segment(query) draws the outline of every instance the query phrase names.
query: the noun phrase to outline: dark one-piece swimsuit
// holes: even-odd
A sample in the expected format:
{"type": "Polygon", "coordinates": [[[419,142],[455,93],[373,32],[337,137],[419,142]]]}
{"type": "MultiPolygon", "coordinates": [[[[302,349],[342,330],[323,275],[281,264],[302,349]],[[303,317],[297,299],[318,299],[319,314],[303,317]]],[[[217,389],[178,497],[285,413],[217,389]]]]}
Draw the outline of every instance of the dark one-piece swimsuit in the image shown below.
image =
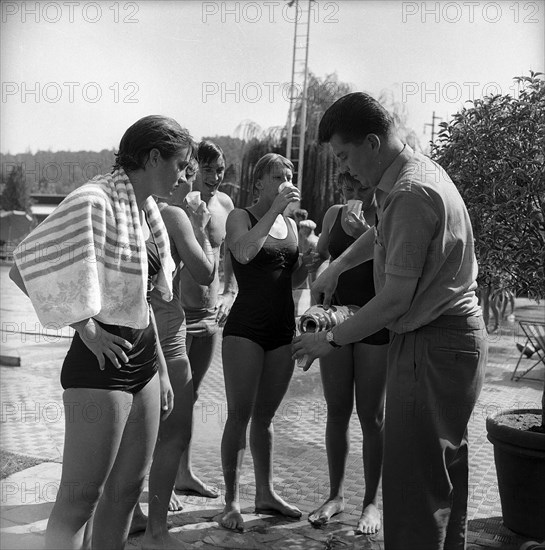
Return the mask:
{"type": "MultiPolygon", "coordinates": [[[[237,336],[249,339],[262,347],[266,352],[291,343],[295,332],[295,313],[292,292],[292,272],[298,260],[299,253],[296,235],[290,222],[283,218],[289,230],[285,239],[277,239],[268,235],[262,247],[253,259],[246,264],[240,264],[231,253],[232,264],[239,290],[224,328],[223,336],[237,336]]],[[[253,228],[258,220],[247,209],[253,228]]]]}
{"type": "MultiPolygon", "coordinates": [[[[341,274],[339,278],[337,288],[333,297],[332,304],[337,305],[355,305],[361,307],[371,300],[375,295],[373,272],[373,260],[369,260],[341,274]]],[[[329,236],[329,245],[328,249],[331,259],[334,260],[342,254],[356,239],[344,231],[341,221],[343,209],[341,208],[338,213],[329,236]]],[[[361,340],[362,343],[377,345],[387,344],[389,341],[389,331],[386,329],[381,329],[380,331],[361,340]]]]}
{"type": "MultiPolygon", "coordinates": [[[[122,337],[133,345],[131,351],[125,350],[129,363],[122,363],[120,359],[121,368],[117,369],[113,364],[110,359],[105,356],[105,370],[100,370],[97,358],[85,344],[78,333],[74,335],[71,346],[65,358],[61,373],[61,384],[64,389],[71,388],[87,388],[125,391],[135,394],[145,387],[157,371],[155,334],[151,321],[145,329],[139,329],[102,323],[95,320],[106,332],[122,337]]],[[[147,242],[148,270],[148,291],[147,295],[149,308],[151,286],[150,279],[160,270],[161,266],[156,244],[151,239],[147,242]]]]}

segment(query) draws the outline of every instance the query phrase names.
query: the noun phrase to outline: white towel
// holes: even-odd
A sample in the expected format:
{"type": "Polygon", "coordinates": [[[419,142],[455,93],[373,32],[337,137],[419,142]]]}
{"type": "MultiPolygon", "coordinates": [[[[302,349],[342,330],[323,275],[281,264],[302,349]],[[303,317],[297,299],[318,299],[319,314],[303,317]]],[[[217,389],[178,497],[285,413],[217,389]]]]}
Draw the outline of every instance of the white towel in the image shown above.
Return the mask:
{"type": "MultiPolygon", "coordinates": [[[[92,317],[104,323],[145,329],[149,323],[149,310],[147,301],[148,269],[146,247],[133,188],[123,169],[119,169],[110,174],[96,177],[67,196],[54,212],[31,233],[14,251],[14,258],[39,319],[43,325],[58,328],[92,317]]],[[[162,269],[153,281],[166,301],[172,300],[172,274],[175,268],[171,255],[168,235],[155,201],[150,196],[143,206],[151,232],[157,245],[162,269]]]]}

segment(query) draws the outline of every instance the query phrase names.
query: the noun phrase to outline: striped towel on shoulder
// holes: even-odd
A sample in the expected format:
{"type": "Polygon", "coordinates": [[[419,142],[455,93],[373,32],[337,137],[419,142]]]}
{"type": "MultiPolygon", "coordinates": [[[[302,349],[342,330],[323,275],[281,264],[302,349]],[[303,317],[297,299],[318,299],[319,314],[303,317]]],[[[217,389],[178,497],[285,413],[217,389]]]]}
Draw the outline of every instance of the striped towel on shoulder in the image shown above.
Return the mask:
{"type": "MultiPolygon", "coordinates": [[[[14,251],[14,258],[39,319],[43,325],[59,328],[92,317],[104,323],[145,329],[149,323],[149,311],[147,302],[148,266],[145,242],[140,221],[140,215],[131,183],[123,170],[119,169],[110,174],[96,177],[67,196],[54,212],[35,229],[14,251]]],[[[143,206],[151,232],[157,245],[162,268],[153,282],[167,302],[172,299],[172,274],[175,268],[171,255],[168,235],[155,201],[150,196],[143,206]]]]}

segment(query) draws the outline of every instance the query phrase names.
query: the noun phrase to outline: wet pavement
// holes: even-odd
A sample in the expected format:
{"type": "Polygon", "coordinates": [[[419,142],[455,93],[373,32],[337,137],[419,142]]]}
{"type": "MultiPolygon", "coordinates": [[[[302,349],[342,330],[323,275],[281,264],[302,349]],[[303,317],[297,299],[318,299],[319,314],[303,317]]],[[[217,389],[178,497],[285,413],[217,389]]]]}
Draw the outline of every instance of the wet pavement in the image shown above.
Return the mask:
{"type": "MultiPolygon", "coordinates": [[[[355,413],[351,422],[351,447],[346,470],[346,509],[325,527],[318,529],[308,524],[307,515],[325,500],[329,490],[324,438],[326,414],[317,365],[306,373],[296,369],[292,382],[275,420],[275,487],[282,497],[299,507],[305,513],[300,521],[253,513],[255,489],[249,448],[244,464],[241,493],[246,530],[243,534],[231,533],[219,527],[216,520],[223,506],[223,491],[220,457],[220,439],[227,412],[224,392],[220,350],[217,348],[212,366],[203,384],[195,411],[195,430],[193,454],[194,471],[205,481],[220,488],[219,499],[184,497],[184,511],[168,514],[173,524],[171,532],[186,548],[271,549],[383,549],[382,531],[374,536],[354,535],[354,528],[361,512],[364,486],[361,452],[362,436],[355,413]]],[[[2,356],[21,356],[21,367],[0,366],[1,405],[0,440],[3,450],[43,459],[44,463],[1,480],[0,549],[42,549],[46,522],[56,495],[60,475],[64,432],[64,415],[59,375],[63,357],[70,344],[70,329],[45,331],[39,324],[29,302],[8,280],[6,266],[0,266],[2,342],[2,356]]],[[[486,439],[485,417],[502,408],[540,408],[543,382],[529,380],[511,381],[510,377],[518,358],[515,342],[525,341],[517,323],[519,319],[545,320],[545,306],[519,298],[514,322],[505,321],[498,333],[490,335],[490,355],[485,384],[470,423],[470,483],[468,548],[473,550],[485,548],[516,550],[528,539],[514,534],[502,525],[492,445],[486,439]]],[[[139,548],[141,536],[130,537],[127,548],[139,548]]],[[[543,379],[545,369],[541,365],[532,375],[543,379]]],[[[141,497],[145,512],[147,495],[146,490],[141,497]]]]}

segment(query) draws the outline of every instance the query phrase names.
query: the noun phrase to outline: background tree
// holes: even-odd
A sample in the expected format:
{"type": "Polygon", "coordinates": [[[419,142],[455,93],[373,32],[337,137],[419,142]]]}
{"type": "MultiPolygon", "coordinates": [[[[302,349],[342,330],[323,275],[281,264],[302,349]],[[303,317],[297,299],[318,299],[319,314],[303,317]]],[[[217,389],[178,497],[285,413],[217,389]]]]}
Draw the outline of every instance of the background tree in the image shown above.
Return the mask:
{"type": "Polygon", "coordinates": [[[25,175],[22,166],[19,165],[12,168],[7,179],[4,189],[0,198],[1,208],[8,211],[15,210],[27,212],[30,212],[31,199],[30,198],[29,186],[27,185],[25,175]]]}
{"type": "Polygon", "coordinates": [[[545,141],[545,83],[542,73],[531,72],[529,77],[523,76],[513,79],[520,85],[517,97],[506,95],[495,95],[472,101],[448,122],[440,124],[441,129],[431,154],[453,179],[466,203],[474,229],[475,249],[479,264],[479,281],[481,288],[508,289],[515,293],[537,299],[545,297],[545,167],[544,163],[545,141]]]}
{"type": "MultiPolygon", "coordinates": [[[[336,101],[345,95],[353,91],[353,86],[338,80],[336,73],[328,74],[322,79],[310,73],[307,110],[307,124],[305,144],[305,168],[303,176],[302,193],[302,206],[309,211],[309,217],[317,222],[319,233],[324,214],[331,205],[342,201],[342,195],[337,185],[338,168],[336,159],[327,145],[322,146],[318,145],[318,130],[320,121],[326,110],[336,101]]],[[[392,91],[388,90],[382,90],[376,99],[393,115],[397,130],[402,140],[406,142],[414,149],[421,151],[421,147],[415,132],[408,125],[408,111],[405,103],[397,101],[392,91]]],[[[301,115],[302,106],[300,102],[296,107],[296,125],[301,115]]]]}
{"type": "MultiPolygon", "coordinates": [[[[309,211],[309,217],[315,220],[320,225],[326,209],[341,197],[335,185],[337,169],[337,164],[335,158],[328,147],[319,146],[317,140],[319,122],[326,109],[338,99],[351,91],[351,85],[339,82],[336,73],[327,75],[322,79],[309,72],[306,133],[305,140],[305,163],[304,180],[302,184],[302,206],[309,211]]],[[[286,155],[287,128],[283,127],[274,127],[264,130],[251,121],[246,121],[238,127],[238,136],[245,141],[242,159],[241,188],[237,206],[246,206],[252,202],[252,180],[253,168],[260,157],[270,152],[286,155]]],[[[299,99],[294,111],[294,129],[298,127],[303,105],[299,99]]]]}
{"type": "Polygon", "coordinates": [[[16,165],[22,167],[25,180],[30,193],[62,194],[66,195],[98,174],[104,174],[110,172],[114,163],[114,149],[104,149],[100,151],[38,151],[34,153],[28,152],[17,154],[0,154],[0,164],[2,168],[2,174],[4,178],[16,165]]]}
{"type": "Polygon", "coordinates": [[[392,90],[384,89],[380,93],[376,100],[393,116],[396,126],[397,132],[402,141],[408,144],[415,151],[423,152],[423,149],[419,139],[416,133],[408,124],[408,118],[409,114],[406,102],[398,101],[393,91],[392,90]]]}
{"type": "Polygon", "coordinates": [[[240,186],[237,196],[232,196],[234,203],[237,207],[244,207],[252,204],[253,196],[253,169],[259,158],[268,153],[276,153],[285,155],[286,141],[287,138],[285,128],[281,127],[272,127],[267,129],[263,129],[257,124],[250,120],[245,120],[236,128],[236,134],[244,143],[242,154],[241,170],[240,175],[240,186]]]}
{"type": "MultiPolygon", "coordinates": [[[[352,91],[352,86],[339,80],[336,73],[328,74],[322,79],[310,72],[308,84],[307,117],[304,160],[305,166],[302,185],[302,207],[308,210],[310,218],[316,221],[319,233],[324,214],[331,205],[341,201],[342,197],[337,185],[338,167],[336,159],[327,145],[322,146],[318,144],[318,127],[323,114],[337,100],[352,91]]],[[[239,206],[245,206],[250,203],[252,195],[251,180],[254,165],[261,156],[269,152],[274,152],[285,155],[287,135],[286,128],[275,127],[268,130],[263,130],[253,122],[245,122],[239,127],[240,137],[246,142],[243,150],[240,195],[235,203],[239,206]]],[[[408,113],[405,104],[397,101],[391,92],[383,90],[377,99],[393,114],[400,137],[414,148],[421,150],[416,134],[407,124],[408,113]]],[[[302,112],[302,103],[300,99],[295,106],[294,115],[294,131],[299,128],[299,123],[302,112]]]]}
{"type": "MultiPolygon", "coordinates": [[[[340,202],[341,194],[337,185],[338,167],[337,161],[329,146],[318,144],[318,131],[320,120],[327,109],[340,98],[352,91],[352,85],[339,81],[336,73],[328,74],[322,79],[309,72],[307,112],[307,124],[305,140],[304,168],[302,187],[302,205],[309,213],[309,218],[317,222],[317,232],[321,232],[321,224],[324,214],[331,205],[340,202]]],[[[302,110],[302,105],[300,101],[295,110],[295,123],[298,128],[302,110]]]]}

